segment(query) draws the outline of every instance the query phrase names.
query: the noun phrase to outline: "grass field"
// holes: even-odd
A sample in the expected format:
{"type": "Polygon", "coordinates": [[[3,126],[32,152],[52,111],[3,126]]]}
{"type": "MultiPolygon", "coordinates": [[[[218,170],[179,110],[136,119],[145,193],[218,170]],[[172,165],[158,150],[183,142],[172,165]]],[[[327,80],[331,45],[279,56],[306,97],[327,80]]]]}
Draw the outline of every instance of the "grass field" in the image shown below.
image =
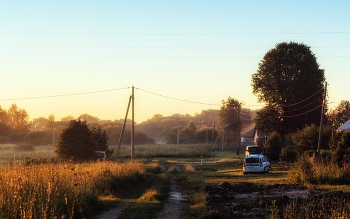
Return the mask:
{"type": "MultiPolygon", "coordinates": [[[[114,153],[108,162],[70,163],[51,163],[31,165],[23,162],[25,157],[38,158],[55,158],[54,148],[50,146],[37,146],[31,151],[18,151],[11,145],[0,145],[1,155],[0,159],[5,161],[0,169],[0,218],[61,218],[64,214],[65,218],[88,218],[93,215],[98,215],[100,211],[116,207],[123,203],[129,203],[122,213],[119,218],[154,218],[161,211],[168,196],[170,178],[175,176],[181,179],[177,182],[182,191],[188,195],[184,212],[183,218],[216,218],[220,218],[214,210],[208,207],[208,195],[205,191],[206,186],[214,186],[226,182],[232,185],[245,184],[249,183],[259,186],[281,184],[288,183],[288,171],[279,170],[277,163],[272,162],[272,172],[265,174],[253,174],[243,175],[242,166],[244,154],[236,155],[236,151],[227,150],[210,152],[211,146],[207,145],[152,145],[135,145],[135,162],[130,162],[130,146],[123,146],[120,151],[120,159],[118,163],[113,162],[114,153]],[[164,166],[167,171],[160,173],[159,165],[164,166]],[[174,165],[182,169],[181,173],[174,171],[174,165]]],[[[310,188],[325,189],[329,191],[340,191],[349,192],[350,185],[329,185],[306,185],[310,188]]],[[[268,218],[276,218],[281,217],[270,212],[268,218]]],[[[288,207],[289,215],[298,209],[288,207]]],[[[327,218],[338,218],[335,216],[327,218]]]]}

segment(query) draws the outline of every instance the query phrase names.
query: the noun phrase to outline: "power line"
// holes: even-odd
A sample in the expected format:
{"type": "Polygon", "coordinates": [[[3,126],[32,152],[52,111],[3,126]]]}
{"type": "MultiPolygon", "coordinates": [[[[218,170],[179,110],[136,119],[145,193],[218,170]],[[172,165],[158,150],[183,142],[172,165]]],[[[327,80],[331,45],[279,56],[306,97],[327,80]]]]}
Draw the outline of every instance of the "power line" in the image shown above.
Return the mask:
{"type": "Polygon", "coordinates": [[[321,106],[323,105],[321,104],[316,107],[304,113],[302,113],[297,115],[289,116],[281,116],[284,118],[288,118],[297,117],[308,113],[320,107],[321,106]]]}
{"type": "Polygon", "coordinates": [[[320,99],[317,99],[312,102],[304,106],[297,109],[292,110],[288,111],[284,111],[284,113],[289,112],[294,112],[302,109],[318,101],[320,101],[320,99]]]}
{"type": "Polygon", "coordinates": [[[20,98],[4,99],[0,99],[0,101],[7,101],[18,100],[35,99],[49,98],[58,97],[70,96],[79,95],[89,94],[105,92],[115,91],[119,90],[128,89],[131,87],[129,87],[125,88],[113,89],[107,90],[95,91],[79,93],[68,94],[58,95],[42,96],[34,97],[20,98]]]}
{"type": "Polygon", "coordinates": [[[267,32],[265,33],[261,32],[241,33],[86,33],[80,32],[82,33],[74,32],[60,32],[62,33],[56,32],[20,32],[2,31],[0,34],[15,34],[22,35],[20,34],[27,35],[88,35],[95,36],[93,35],[106,36],[232,36],[259,35],[307,35],[330,34],[350,34],[350,32],[343,32],[339,31],[331,32],[267,32]]]}
{"type": "Polygon", "coordinates": [[[114,55],[76,55],[56,54],[44,54],[24,53],[0,53],[0,55],[17,55],[36,56],[58,56],[77,57],[94,57],[113,58],[161,58],[168,59],[166,58],[172,59],[176,58],[183,59],[181,58],[188,59],[237,59],[243,59],[248,58],[248,59],[252,58],[257,59],[262,57],[252,57],[228,56],[216,56],[218,57],[210,56],[197,56],[199,57],[191,56],[134,56],[114,55]]]}
{"type": "Polygon", "coordinates": [[[312,95],[305,99],[299,102],[287,105],[283,105],[282,103],[282,107],[285,107],[294,106],[303,102],[304,102],[314,96],[318,93],[324,89],[325,88],[321,88],[321,89],[312,95]]]}
{"type": "MultiPolygon", "coordinates": [[[[0,43],[0,45],[15,46],[26,46],[47,47],[59,47],[80,48],[101,48],[122,49],[218,49],[222,50],[237,49],[268,49],[271,47],[183,47],[163,46],[165,47],[159,46],[95,46],[83,45],[79,46],[75,45],[69,45],[41,44],[16,44],[4,43],[0,43]]],[[[350,48],[350,46],[314,46],[311,48],[350,48]]]]}
{"type": "Polygon", "coordinates": [[[134,88],[144,92],[154,95],[169,99],[175,100],[179,101],[192,103],[206,105],[211,105],[220,106],[222,105],[218,104],[205,103],[192,101],[181,99],[169,97],[162,95],[147,91],[139,88],[134,88]]]}

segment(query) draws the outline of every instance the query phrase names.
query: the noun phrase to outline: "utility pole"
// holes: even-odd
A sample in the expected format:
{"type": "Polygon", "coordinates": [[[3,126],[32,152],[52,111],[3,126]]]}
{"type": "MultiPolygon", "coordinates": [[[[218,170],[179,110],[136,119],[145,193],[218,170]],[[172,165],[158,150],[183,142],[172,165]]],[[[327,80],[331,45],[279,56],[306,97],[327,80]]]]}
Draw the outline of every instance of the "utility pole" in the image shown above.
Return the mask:
{"type": "Polygon", "coordinates": [[[222,139],[222,150],[223,152],[224,142],[224,133],[225,121],[223,121],[223,125],[222,128],[223,132],[222,139]]]}
{"type": "Polygon", "coordinates": [[[322,137],[323,125],[323,120],[325,108],[326,102],[326,94],[327,86],[327,82],[325,82],[324,92],[323,97],[322,109],[321,114],[321,119],[320,124],[319,137],[318,142],[317,155],[319,155],[320,151],[321,141],[322,137]]]}
{"type": "Polygon", "coordinates": [[[208,144],[208,124],[206,127],[206,144],[208,144]]]}
{"type": "Polygon", "coordinates": [[[211,144],[213,144],[213,142],[212,142],[214,138],[215,128],[215,122],[213,125],[212,137],[211,144]]]}
{"type": "Polygon", "coordinates": [[[117,161],[119,153],[119,150],[121,146],[121,141],[122,143],[123,136],[125,129],[127,119],[130,105],[132,98],[132,96],[130,96],[128,105],[125,118],[123,125],[122,131],[120,135],[118,146],[116,154],[115,161],[117,161]]]}
{"type": "Polygon", "coordinates": [[[53,147],[55,145],[54,136],[54,118],[53,121],[53,147]]]}
{"type": "Polygon", "coordinates": [[[177,148],[179,145],[179,116],[178,114],[177,128],[177,148]]]}
{"type": "Polygon", "coordinates": [[[240,117],[240,111],[238,107],[237,110],[237,155],[239,155],[240,138],[240,121],[239,117],[240,119],[239,115],[240,117]]]}
{"type": "MultiPolygon", "coordinates": [[[[222,130],[223,130],[224,126],[223,126],[219,132],[215,141],[211,149],[211,152],[213,152],[215,145],[220,135],[222,130]]],[[[215,126],[215,123],[214,124],[215,126]]]]}
{"type": "Polygon", "coordinates": [[[131,139],[131,158],[133,162],[134,160],[134,86],[132,86],[132,127],[131,136],[132,134],[131,139]]]}

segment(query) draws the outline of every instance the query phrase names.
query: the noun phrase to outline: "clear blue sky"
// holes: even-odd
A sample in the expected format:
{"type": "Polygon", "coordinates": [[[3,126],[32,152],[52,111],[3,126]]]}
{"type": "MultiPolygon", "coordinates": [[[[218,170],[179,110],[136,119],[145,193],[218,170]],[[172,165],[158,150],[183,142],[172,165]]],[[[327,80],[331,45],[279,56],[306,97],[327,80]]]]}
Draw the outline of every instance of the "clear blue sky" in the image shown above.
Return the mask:
{"type": "Polygon", "coordinates": [[[245,107],[255,109],[261,106],[252,92],[251,75],[255,73],[264,54],[278,43],[293,41],[309,45],[316,56],[329,84],[329,99],[331,107],[337,106],[341,100],[350,100],[350,22],[350,1],[185,1],[36,1],[1,1],[0,6],[0,105],[7,110],[12,103],[27,110],[31,120],[38,117],[47,117],[53,113],[57,120],[68,115],[76,117],[85,112],[103,119],[119,119],[124,118],[131,89],[62,97],[18,100],[18,98],[40,97],[89,92],[123,88],[134,86],[139,89],[135,89],[135,120],[140,123],[156,114],[167,116],[176,113],[192,115],[206,109],[219,109],[222,100],[230,96],[245,103],[245,107]],[[196,104],[168,99],[138,90],[140,89],[172,98],[218,105],[196,104]]]}

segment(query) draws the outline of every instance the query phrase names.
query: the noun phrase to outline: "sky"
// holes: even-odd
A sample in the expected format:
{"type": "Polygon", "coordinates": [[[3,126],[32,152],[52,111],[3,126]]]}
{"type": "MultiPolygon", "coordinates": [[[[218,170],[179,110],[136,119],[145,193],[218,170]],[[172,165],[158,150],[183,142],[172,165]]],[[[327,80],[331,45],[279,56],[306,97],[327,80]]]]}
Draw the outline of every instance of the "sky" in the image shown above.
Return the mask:
{"type": "Polygon", "coordinates": [[[0,104],[3,109],[7,109],[13,104],[27,111],[30,118],[47,117],[51,114],[58,120],[69,115],[75,117],[85,113],[104,119],[112,120],[124,118],[133,85],[135,97],[135,121],[139,123],[148,119],[157,113],[167,117],[176,113],[193,115],[204,110],[220,108],[222,100],[232,97],[244,103],[245,108],[257,109],[263,106],[252,93],[251,79],[264,55],[278,43],[292,41],[308,45],[317,58],[320,68],[325,70],[325,76],[328,83],[328,101],[330,109],[335,107],[343,100],[350,100],[350,14],[350,1],[233,1],[190,1],[186,0],[170,1],[120,1],[116,0],[110,1],[65,1],[0,1],[0,104]]]}

